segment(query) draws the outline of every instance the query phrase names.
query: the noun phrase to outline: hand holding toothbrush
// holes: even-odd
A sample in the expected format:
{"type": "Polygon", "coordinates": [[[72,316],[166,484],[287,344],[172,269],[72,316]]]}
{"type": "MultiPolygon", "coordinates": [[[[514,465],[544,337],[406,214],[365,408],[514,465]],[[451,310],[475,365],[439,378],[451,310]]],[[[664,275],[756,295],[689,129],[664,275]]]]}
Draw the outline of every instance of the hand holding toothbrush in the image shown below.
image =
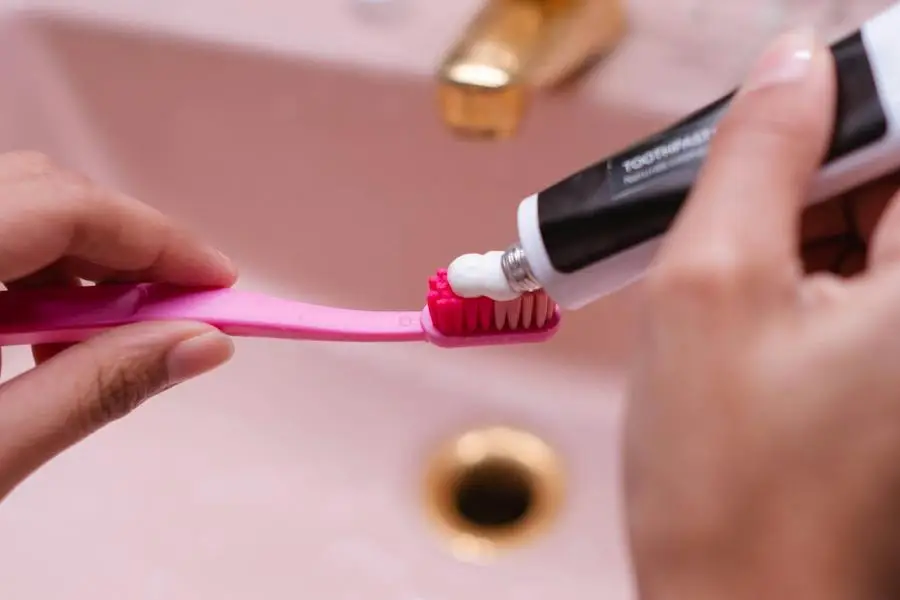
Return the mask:
{"type": "Polygon", "coordinates": [[[758,63],[718,130],[701,177],[645,282],[646,300],[627,410],[623,452],[626,508],[639,596],[642,600],[839,599],[890,598],[900,595],[900,302],[900,193],[887,181],[859,193],[844,218],[831,207],[813,208],[801,227],[801,208],[829,142],[835,97],[833,64],[829,53],[810,33],[798,32],[781,39],[758,63]],[[858,234],[856,259],[839,231],[851,220],[858,234]],[[808,242],[804,261],[800,255],[801,237],[808,242]],[[830,243],[809,245],[812,239],[832,238],[830,243]]]}
{"type": "MultiPolygon", "coordinates": [[[[80,281],[154,281],[203,286],[231,286],[237,276],[233,267],[220,253],[191,236],[152,208],[56,167],[44,156],[33,153],[0,154],[0,281],[9,289],[50,285],[78,285],[80,281]]],[[[123,416],[153,394],[220,365],[232,356],[231,340],[211,326],[189,322],[170,321],[135,325],[114,330],[73,346],[35,346],[36,368],[0,385],[0,500],[43,463],[109,422],[123,416]]]]}

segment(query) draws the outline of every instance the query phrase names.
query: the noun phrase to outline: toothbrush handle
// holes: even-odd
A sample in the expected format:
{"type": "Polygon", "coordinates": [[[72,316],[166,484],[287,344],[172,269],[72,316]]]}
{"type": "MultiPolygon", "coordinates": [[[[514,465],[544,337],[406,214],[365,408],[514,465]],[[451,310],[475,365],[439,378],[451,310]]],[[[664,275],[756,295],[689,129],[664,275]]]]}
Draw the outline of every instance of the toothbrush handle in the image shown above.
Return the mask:
{"type": "Polygon", "coordinates": [[[208,323],[231,335],[243,336],[333,341],[415,341],[424,339],[420,312],[359,311],[306,304],[233,289],[190,289],[164,284],[141,283],[129,285],[103,285],[75,288],[50,288],[0,292],[0,346],[81,341],[106,329],[139,322],[162,320],[192,320],[208,323]]]}

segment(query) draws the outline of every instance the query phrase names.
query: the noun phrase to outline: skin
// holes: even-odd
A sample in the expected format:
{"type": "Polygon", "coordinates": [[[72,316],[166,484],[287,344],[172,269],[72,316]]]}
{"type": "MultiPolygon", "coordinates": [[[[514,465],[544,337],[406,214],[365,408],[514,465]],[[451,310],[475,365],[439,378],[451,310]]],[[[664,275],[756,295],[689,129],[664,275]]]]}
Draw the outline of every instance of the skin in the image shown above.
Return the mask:
{"type": "MultiPolygon", "coordinates": [[[[149,206],[57,167],[45,156],[27,151],[0,155],[0,281],[9,289],[49,285],[80,285],[80,281],[161,281],[187,285],[231,286],[237,275],[229,260],[149,206]]],[[[125,415],[154,394],[218,366],[230,358],[233,348],[229,338],[208,325],[186,322],[166,322],[123,327],[74,346],[42,346],[32,349],[37,367],[0,385],[0,501],[39,466],[100,428],[125,415]]]]}
{"type": "Polygon", "coordinates": [[[639,598],[647,600],[896,598],[900,592],[900,334],[900,203],[895,176],[803,214],[801,208],[830,140],[834,111],[835,79],[831,53],[807,34],[796,33],[775,45],[760,61],[721,124],[700,179],[647,278],[640,335],[632,372],[623,438],[623,472],[628,532],[639,598]],[[786,55],[806,57],[805,69],[784,69],[786,55]]]}

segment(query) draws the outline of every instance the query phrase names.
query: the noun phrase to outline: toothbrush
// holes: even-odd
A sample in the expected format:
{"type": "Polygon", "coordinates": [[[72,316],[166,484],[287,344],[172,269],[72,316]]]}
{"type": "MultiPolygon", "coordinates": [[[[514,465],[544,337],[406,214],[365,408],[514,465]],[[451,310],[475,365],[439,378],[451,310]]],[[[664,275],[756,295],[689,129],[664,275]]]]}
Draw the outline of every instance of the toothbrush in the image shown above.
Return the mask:
{"type": "Polygon", "coordinates": [[[334,308],[292,301],[235,289],[195,289],[156,283],[123,284],[65,288],[49,288],[0,292],[0,346],[81,341],[106,329],[139,322],[163,320],[192,320],[208,323],[233,336],[328,341],[383,342],[427,342],[442,347],[465,347],[540,342],[551,338],[559,328],[560,314],[557,305],[542,292],[529,293],[509,302],[496,302],[486,297],[461,298],[450,289],[445,269],[430,279],[427,306],[422,311],[368,311],[334,308]]]}

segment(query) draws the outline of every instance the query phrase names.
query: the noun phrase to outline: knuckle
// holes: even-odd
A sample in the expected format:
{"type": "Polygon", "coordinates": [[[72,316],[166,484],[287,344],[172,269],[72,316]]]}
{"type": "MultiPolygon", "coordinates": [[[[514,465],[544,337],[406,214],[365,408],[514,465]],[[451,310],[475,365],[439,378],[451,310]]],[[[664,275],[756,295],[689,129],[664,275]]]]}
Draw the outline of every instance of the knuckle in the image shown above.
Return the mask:
{"type": "Polygon", "coordinates": [[[54,176],[54,183],[60,192],[60,196],[67,200],[81,202],[90,201],[96,198],[94,182],[88,177],[80,173],[69,171],[57,171],[54,176]]]}
{"type": "Polygon", "coordinates": [[[157,364],[147,364],[142,361],[122,360],[112,369],[98,369],[95,379],[82,398],[78,413],[81,417],[81,429],[86,433],[92,432],[105,425],[128,415],[148,398],[164,390],[166,386],[167,376],[165,367],[157,364]]]}
{"type": "Polygon", "coordinates": [[[84,232],[85,223],[82,215],[103,213],[107,208],[100,205],[103,199],[92,179],[75,172],[59,170],[51,174],[42,181],[43,191],[43,200],[46,204],[47,210],[73,229],[70,234],[73,240],[80,239],[84,232]]]}
{"type": "Polygon", "coordinates": [[[55,170],[55,165],[51,159],[46,155],[40,152],[36,151],[23,150],[10,152],[5,154],[0,157],[0,165],[4,170],[17,175],[26,177],[30,176],[45,175],[55,170]]]}
{"type": "Polygon", "coordinates": [[[727,288],[730,284],[730,276],[725,266],[720,264],[712,265],[706,262],[692,261],[681,263],[661,266],[653,270],[647,278],[646,287],[648,296],[655,304],[663,302],[670,302],[676,299],[685,300],[707,300],[720,297],[725,293],[727,288]]]}
{"type": "Polygon", "coordinates": [[[706,251],[686,260],[661,264],[649,273],[647,279],[647,293],[650,299],[661,302],[686,301],[704,304],[720,303],[733,300],[740,297],[750,288],[761,285],[768,276],[767,266],[764,262],[751,258],[744,258],[724,249],[716,251],[706,251]]]}

